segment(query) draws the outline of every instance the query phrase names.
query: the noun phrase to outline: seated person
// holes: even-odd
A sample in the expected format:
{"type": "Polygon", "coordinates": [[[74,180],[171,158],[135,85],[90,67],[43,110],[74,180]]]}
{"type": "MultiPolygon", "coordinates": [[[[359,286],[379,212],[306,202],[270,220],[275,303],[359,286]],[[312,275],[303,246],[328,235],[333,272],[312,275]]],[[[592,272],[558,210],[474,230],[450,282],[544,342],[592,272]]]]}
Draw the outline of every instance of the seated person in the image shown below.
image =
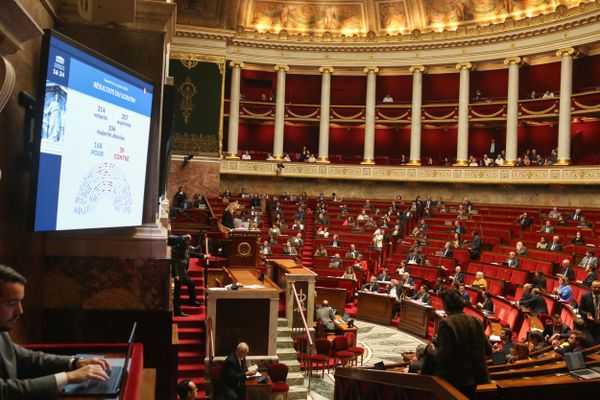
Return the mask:
{"type": "Polygon", "coordinates": [[[531,293],[531,297],[524,300],[523,299],[519,301],[519,305],[523,307],[530,308],[533,316],[537,316],[541,314],[548,314],[547,304],[541,294],[541,290],[538,288],[533,288],[531,293]]]}
{"type": "Polygon", "coordinates": [[[542,349],[547,346],[542,335],[542,332],[535,330],[534,330],[530,332],[529,336],[529,340],[531,348],[531,352],[537,351],[542,349]]]}
{"type": "Polygon", "coordinates": [[[296,219],[293,225],[292,226],[292,230],[304,231],[304,225],[301,219],[296,219]]]}
{"type": "Polygon", "coordinates": [[[277,223],[271,227],[268,232],[270,234],[268,235],[277,236],[281,236],[281,228],[279,223],[277,223]]]}
{"type": "Polygon", "coordinates": [[[351,258],[356,259],[360,254],[360,252],[356,249],[355,244],[351,243],[350,248],[346,254],[346,258],[351,258]]]}
{"type": "Polygon", "coordinates": [[[283,253],[287,255],[298,255],[298,252],[296,248],[292,246],[290,241],[287,241],[285,246],[283,249],[283,253]]]}
{"type": "Polygon", "coordinates": [[[272,250],[269,244],[269,241],[267,240],[266,239],[263,243],[263,244],[260,249],[260,254],[266,255],[270,255],[272,254],[272,250]]]}
{"type": "Polygon", "coordinates": [[[543,233],[554,233],[554,228],[551,223],[551,221],[547,220],[543,226],[538,231],[538,232],[543,233]]]}
{"type": "Polygon", "coordinates": [[[409,272],[405,271],[402,276],[402,280],[398,283],[402,286],[411,288],[414,287],[414,279],[410,276],[409,272]]]}
{"type": "Polygon", "coordinates": [[[337,234],[334,234],[331,241],[330,240],[329,246],[332,247],[341,247],[342,243],[337,234]]]}
{"type": "Polygon", "coordinates": [[[224,362],[221,374],[222,381],[225,398],[230,399],[245,399],[246,395],[245,386],[246,377],[254,375],[255,371],[249,370],[247,369],[246,358],[249,352],[249,348],[247,344],[241,341],[237,346],[234,352],[229,355],[224,362]]]}
{"type": "Polygon", "coordinates": [[[334,325],[335,315],[334,310],[330,307],[327,300],[323,300],[321,307],[317,308],[316,313],[317,319],[320,325],[327,331],[335,331],[335,323],[334,325]]]}
{"type": "Polygon", "coordinates": [[[441,254],[441,256],[448,257],[453,257],[453,251],[454,249],[451,242],[449,241],[448,240],[445,244],[441,254]]]}
{"type": "Polygon", "coordinates": [[[464,284],[464,274],[463,274],[460,266],[456,266],[458,267],[455,267],[455,274],[449,277],[451,281],[455,282],[459,282],[460,284],[464,284]]]}
{"type": "Polygon", "coordinates": [[[336,268],[340,269],[343,268],[343,260],[340,255],[339,253],[335,253],[333,257],[330,258],[329,265],[330,268],[336,268]]]}
{"type": "Polygon", "coordinates": [[[571,329],[567,325],[563,323],[559,314],[554,314],[552,317],[552,323],[546,326],[542,334],[547,344],[552,344],[556,340],[563,340],[569,337],[571,333],[571,329]]]}
{"type": "Polygon", "coordinates": [[[183,379],[178,383],[177,388],[178,400],[192,400],[196,399],[198,390],[194,382],[190,379],[183,379]]]}
{"type": "Polygon", "coordinates": [[[546,289],[546,280],[543,271],[539,270],[535,272],[535,274],[532,283],[534,287],[534,288],[538,288],[545,293],[546,289]]]}
{"type": "Polygon", "coordinates": [[[500,334],[500,340],[501,338],[500,346],[496,346],[501,348],[501,350],[504,354],[508,361],[509,359],[510,361],[510,354],[513,343],[512,340],[513,335],[511,329],[507,327],[505,327],[501,329],[500,334]]]}
{"type": "Polygon", "coordinates": [[[585,266],[585,270],[587,273],[582,283],[582,285],[586,287],[591,288],[594,281],[598,280],[596,270],[593,266],[589,265],[585,266]]]}
{"type": "Polygon", "coordinates": [[[395,279],[392,279],[386,290],[387,294],[392,297],[398,299],[402,296],[402,292],[398,287],[399,282],[395,279]]]}
{"type": "Polygon", "coordinates": [[[428,291],[428,287],[425,285],[421,285],[421,286],[417,292],[412,296],[412,299],[428,305],[430,304],[430,296],[428,291]]]}
{"type": "Polygon", "coordinates": [[[525,230],[529,228],[533,222],[533,217],[529,216],[527,212],[523,213],[517,217],[516,221],[520,226],[522,230],[525,230]]]}
{"type": "Polygon", "coordinates": [[[526,246],[524,245],[522,241],[518,241],[516,244],[515,249],[516,254],[519,256],[527,256],[528,252],[528,250],[526,246]]]}
{"type": "Polygon", "coordinates": [[[487,290],[488,286],[487,282],[482,271],[477,271],[475,275],[475,278],[473,282],[472,281],[472,286],[476,286],[485,291],[487,290]]]}
{"type": "Polygon", "coordinates": [[[559,236],[553,236],[552,241],[548,249],[552,251],[562,251],[563,249],[563,247],[561,243],[560,244],[560,240],[559,236]]]}
{"type": "Polygon", "coordinates": [[[510,268],[518,268],[519,266],[519,261],[516,256],[516,252],[512,251],[510,252],[509,253],[509,257],[506,259],[505,264],[510,268]]]}
{"type": "Polygon", "coordinates": [[[364,284],[361,288],[362,291],[373,292],[378,293],[380,289],[379,285],[377,282],[377,277],[378,276],[372,275],[368,283],[364,284]]]}
{"type": "Polygon", "coordinates": [[[356,275],[353,267],[349,265],[345,270],[343,276],[342,274],[342,278],[356,280],[356,275]]]}
{"type": "Polygon", "coordinates": [[[387,268],[384,268],[380,274],[378,275],[377,280],[380,282],[387,282],[391,281],[391,277],[387,268]]]}
{"type": "Polygon", "coordinates": [[[562,262],[560,272],[556,275],[562,275],[569,279],[569,281],[573,281],[575,277],[575,273],[573,268],[571,267],[569,259],[564,259],[562,262]]]}
{"type": "Polygon", "coordinates": [[[407,265],[405,260],[403,260],[400,262],[400,266],[395,270],[396,275],[403,275],[403,273],[407,271],[407,265]]]}
{"type": "Polygon", "coordinates": [[[423,260],[421,253],[415,250],[408,254],[406,261],[409,264],[422,264],[423,260]]]}
{"type": "Polygon", "coordinates": [[[598,266],[598,259],[595,255],[594,250],[590,248],[589,247],[586,251],[586,255],[582,258],[579,264],[579,267],[583,267],[584,268],[588,266],[588,265],[594,267],[592,268],[597,268],[598,266]]]}
{"type": "Polygon", "coordinates": [[[554,291],[557,297],[558,302],[563,303],[569,304],[573,301],[572,295],[573,295],[572,291],[572,287],[570,286],[569,281],[566,277],[561,275],[558,279],[559,285],[554,291]]]}
{"type": "Polygon", "coordinates": [[[536,249],[540,249],[544,250],[548,249],[549,244],[548,243],[545,237],[542,236],[536,244],[536,249]]]}
{"type": "Polygon", "coordinates": [[[318,257],[328,256],[327,255],[327,251],[322,243],[319,248],[315,251],[314,255],[318,257]]]}
{"type": "Polygon", "coordinates": [[[570,242],[571,244],[576,245],[585,245],[585,240],[583,237],[582,233],[579,231],[577,231],[575,236],[570,242]]]}
{"type": "Polygon", "coordinates": [[[437,277],[436,284],[436,285],[433,289],[433,293],[439,296],[442,293],[446,291],[446,285],[443,277],[437,277]]]}
{"type": "Polygon", "coordinates": [[[304,241],[302,237],[302,233],[298,232],[296,236],[290,239],[290,243],[295,247],[303,247],[304,243],[304,241]]]}
{"type": "Polygon", "coordinates": [[[478,303],[477,302],[477,307],[484,311],[489,313],[493,313],[494,311],[494,305],[490,297],[490,293],[487,291],[482,291],[481,293],[482,297],[482,301],[478,303]]]}
{"type": "Polygon", "coordinates": [[[560,211],[559,211],[557,207],[553,207],[553,209],[548,213],[548,217],[551,218],[555,219],[561,216],[562,215],[560,211]]]}
{"type": "Polygon", "coordinates": [[[584,320],[585,319],[579,318],[575,318],[573,321],[573,332],[582,335],[582,348],[588,348],[594,346],[596,342],[584,320]]]}
{"type": "Polygon", "coordinates": [[[568,337],[567,341],[561,343],[558,339],[554,340],[552,343],[555,351],[560,354],[564,354],[570,352],[583,351],[583,336],[578,333],[572,332],[568,337]]]}
{"type": "Polygon", "coordinates": [[[512,345],[510,351],[510,356],[508,359],[509,363],[513,363],[517,361],[524,360],[529,360],[529,348],[527,343],[523,343],[517,342],[512,345]]]}
{"type": "Polygon", "coordinates": [[[358,268],[364,273],[367,273],[368,271],[368,264],[366,260],[364,260],[364,256],[362,255],[363,254],[359,255],[353,265],[353,267],[358,268]]]}
{"type": "Polygon", "coordinates": [[[465,288],[464,284],[459,284],[458,291],[462,298],[465,303],[469,304],[471,303],[471,299],[468,293],[465,288]]]}

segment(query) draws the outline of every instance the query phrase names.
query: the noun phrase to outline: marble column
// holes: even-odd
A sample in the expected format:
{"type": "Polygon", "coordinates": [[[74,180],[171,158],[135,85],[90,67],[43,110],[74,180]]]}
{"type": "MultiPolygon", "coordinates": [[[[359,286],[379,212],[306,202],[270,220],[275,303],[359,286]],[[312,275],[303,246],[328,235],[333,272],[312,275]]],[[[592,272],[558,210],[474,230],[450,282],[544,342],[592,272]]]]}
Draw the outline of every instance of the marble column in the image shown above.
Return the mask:
{"type": "Polygon", "coordinates": [[[238,141],[239,119],[240,95],[241,67],[242,69],[245,63],[237,61],[231,61],[230,65],[232,73],[231,83],[229,117],[228,130],[228,152],[226,158],[229,159],[238,159],[238,141]]]}
{"type": "Polygon", "coordinates": [[[329,163],[329,134],[330,112],[331,73],[335,70],[330,66],[323,66],[318,69],[322,76],[320,112],[320,119],[319,140],[318,159],[318,163],[329,163]]]}
{"type": "Polygon", "coordinates": [[[281,160],[283,157],[284,131],[285,107],[285,90],[286,74],[289,70],[288,65],[276,65],[274,68],[277,73],[276,101],[275,110],[274,133],[273,156],[274,160],[281,160]]]}
{"type": "Polygon", "coordinates": [[[411,129],[410,150],[409,165],[421,165],[421,125],[422,103],[422,76],[425,71],[425,67],[421,65],[414,65],[409,68],[409,70],[413,75],[412,101],[411,118],[411,129]]]}
{"type": "Polygon", "coordinates": [[[376,75],[379,71],[378,67],[371,66],[364,69],[364,71],[367,75],[366,105],[365,112],[365,124],[364,145],[363,160],[360,164],[375,164],[374,157],[375,133],[375,114],[376,92],[376,75]]]}
{"type": "Polygon", "coordinates": [[[558,159],[555,165],[570,165],[571,127],[571,103],[572,87],[573,59],[577,54],[577,50],[571,47],[558,50],[556,55],[561,58],[560,93],[558,132],[558,149],[557,147],[558,159]]]}
{"type": "Polygon", "coordinates": [[[521,57],[512,57],[504,60],[504,64],[508,65],[508,88],[506,122],[506,159],[504,163],[505,166],[511,166],[515,165],[518,155],[518,112],[519,90],[519,68],[523,61],[521,57]]]}
{"type": "Polygon", "coordinates": [[[468,163],[468,152],[469,130],[469,97],[470,71],[473,65],[469,62],[465,62],[463,63],[458,63],[455,68],[459,70],[460,77],[459,86],[458,126],[457,147],[456,159],[455,166],[466,166],[468,163]]]}

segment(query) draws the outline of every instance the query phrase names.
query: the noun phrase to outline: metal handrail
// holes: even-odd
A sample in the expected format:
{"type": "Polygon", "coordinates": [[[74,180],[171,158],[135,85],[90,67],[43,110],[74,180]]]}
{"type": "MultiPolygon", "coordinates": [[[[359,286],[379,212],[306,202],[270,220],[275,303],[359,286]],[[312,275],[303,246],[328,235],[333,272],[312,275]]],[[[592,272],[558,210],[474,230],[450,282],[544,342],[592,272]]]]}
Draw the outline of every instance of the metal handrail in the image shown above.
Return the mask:
{"type": "Polygon", "coordinates": [[[214,343],[214,333],[212,324],[212,320],[211,318],[207,318],[207,326],[209,345],[209,354],[208,352],[209,357],[209,361],[212,362],[215,356],[214,343]]]}
{"type": "Polygon", "coordinates": [[[302,306],[299,296],[294,283],[290,284],[293,294],[293,300],[294,302],[292,310],[298,310],[298,312],[292,311],[292,337],[298,346],[297,351],[302,355],[300,362],[304,361],[304,372],[308,379],[307,391],[310,393],[312,371],[312,364],[311,357],[314,344],[312,338],[302,306]],[[298,313],[300,315],[301,325],[297,328],[295,328],[298,313]],[[301,337],[306,340],[296,342],[296,337],[301,337]],[[301,335],[294,335],[298,332],[301,335]]]}

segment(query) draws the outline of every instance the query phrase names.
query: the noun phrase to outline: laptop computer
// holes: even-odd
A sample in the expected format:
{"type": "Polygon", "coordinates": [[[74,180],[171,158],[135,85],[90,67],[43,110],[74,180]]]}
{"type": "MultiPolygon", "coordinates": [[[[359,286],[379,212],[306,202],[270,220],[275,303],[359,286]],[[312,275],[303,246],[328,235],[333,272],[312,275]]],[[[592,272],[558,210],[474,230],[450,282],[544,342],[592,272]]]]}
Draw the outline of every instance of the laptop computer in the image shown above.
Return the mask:
{"type": "Polygon", "coordinates": [[[128,370],[130,360],[133,346],[133,342],[138,322],[134,322],[129,338],[127,350],[125,358],[107,358],[112,367],[107,381],[100,381],[90,380],[80,383],[66,385],[58,395],[62,397],[93,397],[116,398],[119,396],[121,386],[125,375],[128,370]]]}
{"type": "Polygon", "coordinates": [[[564,356],[570,375],[578,379],[584,379],[584,380],[600,378],[600,373],[596,370],[600,368],[591,369],[586,367],[584,358],[582,352],[578,351],[574,352],[568,352],[564,354],[564,356]]]}
{"type": "Polygon", "coordinates": [[[492,353],[492,365],[500,365],[507,364],[507,358],[504,352],[502,351],[498,351],[500,352],[496,352],[492,353]]]}

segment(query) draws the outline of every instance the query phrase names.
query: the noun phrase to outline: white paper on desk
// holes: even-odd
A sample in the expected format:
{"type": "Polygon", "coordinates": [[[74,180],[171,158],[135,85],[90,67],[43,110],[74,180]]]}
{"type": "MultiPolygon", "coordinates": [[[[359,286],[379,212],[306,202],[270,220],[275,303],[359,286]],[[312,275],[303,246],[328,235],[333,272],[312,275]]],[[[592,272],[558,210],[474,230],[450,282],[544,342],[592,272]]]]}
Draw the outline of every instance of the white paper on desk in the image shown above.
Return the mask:
{"type": "Polygon", "coordinates": [[[210,288],[207,288],[211,291],[227,291],[228,289],[224,287],[214,287],[210,288]]]}
{"type": "Polygon", "coordinates": [[[255,365],[250,365],[252,366],[248,367],[248,371],[256,372],[258,369],[258,365],[254,364],[255,365]]]}
{"type": "Polygon", "coordinates": [[[251,379],[253,378],[260,377],[262,376],[260,372],[256,371],[254,375],[247,376],[247,379],[251,379]]]}
{"type": "Polygon", "coordinates": [[[501,338],[497,335],[490,335],[489,338],[490,341],[495,342],[500,342],[501,340],[501,338]]]}
{"type": "Polygon", "coordinates": [[[266,287],[264,285],[254,284],[252,285],[244,285],[243,287],[247,289],[261,289],[266,287]]]}

